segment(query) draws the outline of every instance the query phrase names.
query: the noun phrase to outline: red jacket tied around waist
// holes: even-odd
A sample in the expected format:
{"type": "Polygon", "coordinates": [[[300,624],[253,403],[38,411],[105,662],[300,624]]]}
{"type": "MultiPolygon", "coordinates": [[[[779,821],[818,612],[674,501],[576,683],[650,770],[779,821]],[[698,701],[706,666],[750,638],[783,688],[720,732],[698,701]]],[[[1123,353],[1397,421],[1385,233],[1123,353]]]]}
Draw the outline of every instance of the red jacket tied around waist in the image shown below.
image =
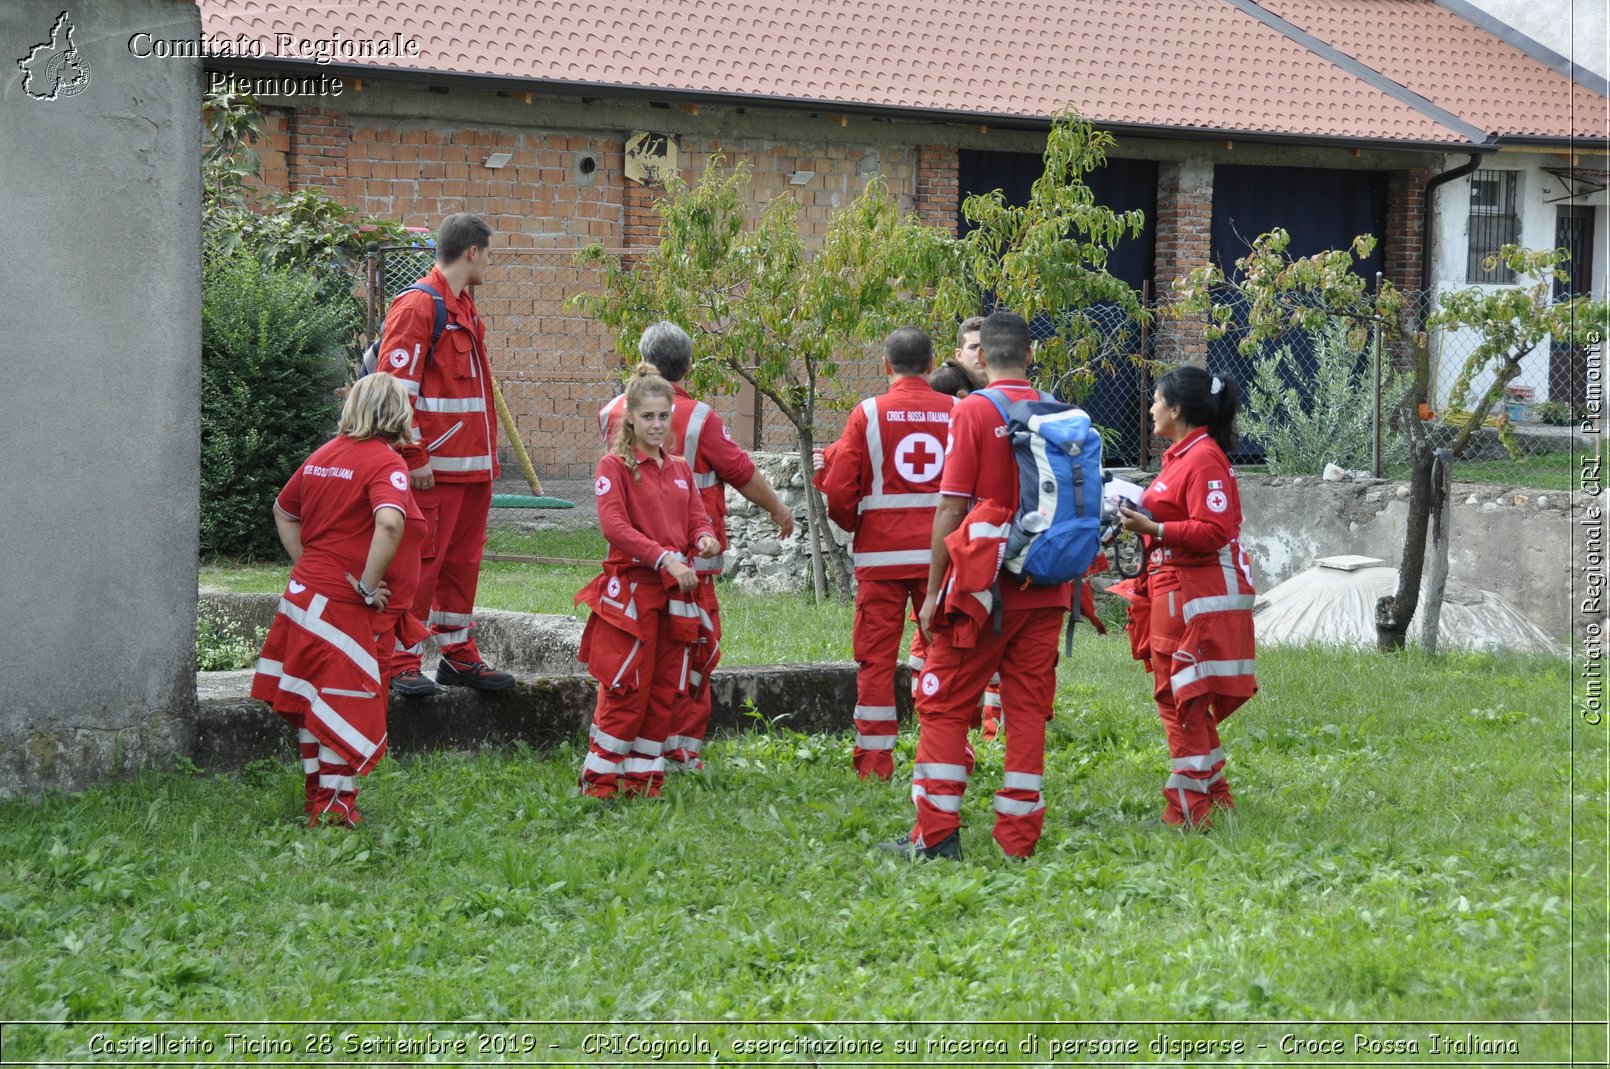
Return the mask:
{"type": "Polygon", "coordinates": [[[666,452],[661,463],[639,451],[635,475],[619,455],[604,455],[596,470],[595,487],[600,526],[610,546],[601,574],[577,595],[576,601],[592,608],[578,656],[604,687],[636,686],[633,645],[620,643],[619,636],[643,639],[639,623],[645,613],[664,608],[676,641],[701,648],[688,654],[681,690],[698,689],[720,655],[710,608],[714,589],[704,582],[692,593],[680,593],[668,572],[660,567],[668,556],[686,562],[700,537],[714,534],[686,460],[666,452]],[[598,621],[611,625],[600,630],[598,621]]]}
{"type": "Polygon", "coordinates": [[[1167,672],[1175,700],[1182,701],[1206,693],[1224,700],[1215,703],[1224,716],[1256,692],[1252,611],[1256,598],[1250,563],[1238,539],[1242,516],[1236,478],[1224,453],[1203,428],[1172,446],[1164,455],[1160,473],[1144,494],[1142,504],[1163,527],[1161,538],[1147,537],[1148,571],[1140,579],[1113,586],[1113,590],[1131,600],[1130,630],[1133,652],[1154,673],[1167,672]],[[1185,631],[1170,665],[1155,664],[1149,645],[1151,604],[1156,598],[1177,598],[1185,631]]]}

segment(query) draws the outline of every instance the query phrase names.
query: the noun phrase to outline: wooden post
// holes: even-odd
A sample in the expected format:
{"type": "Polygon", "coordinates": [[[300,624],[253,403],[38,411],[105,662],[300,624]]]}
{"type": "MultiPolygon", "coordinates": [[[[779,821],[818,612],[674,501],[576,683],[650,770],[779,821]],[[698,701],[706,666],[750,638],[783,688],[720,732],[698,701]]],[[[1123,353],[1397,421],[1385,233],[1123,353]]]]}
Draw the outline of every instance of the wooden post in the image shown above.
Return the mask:
{"type": "Polygon", "coordinates": [[[1435,654],[1439,648],[1440,614],[1449,571],[1449,545],[1451,518],[1451,474],[1452,454],[1446,449],[1438,449],[1433,460],[1431,517],[1432,523],[1431,556],[1425,598],[1425,615],[1423,623],[1423,647],[1428,654],[1435,654]]]}
{"type": "MultiPolygon", "coordinates": [[[[1150,412],[1151,394],[1149,362],[1151,357],[1149,322],[1143,321],[1140,327],[1140,354],[1143,362],[1138,369],[1139,391],[1139,454],[1138,467],[1143,470],[1147,469],[1150,462],[1152,429],[1150,425],[1150,412]]],[[[1143,307],[1152,308],[1151,295],[1151,279],[1145,279],[1141,285],[1143,307]]]]}

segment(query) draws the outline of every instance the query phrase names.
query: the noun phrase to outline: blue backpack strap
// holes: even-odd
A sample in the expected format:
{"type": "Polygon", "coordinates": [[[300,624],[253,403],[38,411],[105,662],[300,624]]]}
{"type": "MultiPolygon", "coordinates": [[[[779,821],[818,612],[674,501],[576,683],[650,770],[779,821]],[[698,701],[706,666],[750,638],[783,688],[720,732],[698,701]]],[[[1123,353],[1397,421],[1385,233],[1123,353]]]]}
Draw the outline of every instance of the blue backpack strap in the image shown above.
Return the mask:
{"type": "Polygon", "coordinates": [[[424,292],[432,298],[434,314],[431,342],[427,355],[427,363],[434,363],[434,350],[446,328],[447,322],[447,313],[443,296],[432,286],[424,282],[415,282],[404,289],[398,295],[412,291],[424,292]]]}
{"type": "Polygon", "coordinates": [[[974,392],[985,397],[994,405],[1004,422],[1009,421],[1008,412],[1008,406],[1005,398],[996,387],[988,387],[974,392]]]}

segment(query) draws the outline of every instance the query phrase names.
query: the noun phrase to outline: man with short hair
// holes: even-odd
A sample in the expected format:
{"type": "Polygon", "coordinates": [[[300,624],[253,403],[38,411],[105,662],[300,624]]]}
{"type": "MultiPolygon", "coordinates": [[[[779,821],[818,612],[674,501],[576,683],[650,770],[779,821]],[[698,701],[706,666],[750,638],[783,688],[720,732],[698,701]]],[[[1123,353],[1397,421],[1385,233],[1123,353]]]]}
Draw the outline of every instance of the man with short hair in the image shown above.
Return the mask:
{"type": "Polygon", "coordinates": [[[976,316],[964,319],[958,328],[956,349],[952,360],[963,367],[973,379],[976,388],[983,388],[989,381],[982,359],[982,347],[979,334],[985,317],[976,316]]]}
{"type": "MultiPolygon", "coordinates": [[[[925,377],[932,364],[932,340],[917,327],[902,327],[884,341],[883,371],[890,383],[887,392],[864,400],[851,412],[838,442],[814,455],[815,483],[825,496],[829,518],[854,535],[852,557],[857,586],[852,639],[857,672],[854,766],[860,777],[892,778],[897,729],[894,676],[909,603],[915,608],[925,601],[930,556],[929,541],[955,399],[930,389],[925,377]]],[[[912,635],[911,663],[921,664],[924,651],[920,635],[912,635]]]]}
{"type": "Polygon", "coordinates": [[[999,310],[981,324],[982,355],[990,387],[960,400],[951,415],[950,441],[932,533],[930,572],[919,623],[930,646],[916,695],[919,729],[912,793],[917,820],[909,836],[879,847],[911,857],[960,859],[960,808],[973,765],[967,730],[991,675],[998,671],[1004,712],[1005,772],[1001,789],[996,792],[994,838],[1008,856],[1026,859],[1033,851],[1043,828],[1044,744],[1055,691],[1058,635],[1072,600],[1072,584],[1038,585],[998,576],[1006,535],[1019,501],[1019,473],[1005,423],[989,394],[999,394],[1006,404],[1042,396],[1026,379],[1030,348],[1028,322],[1014,313],[999,310]],[[999,585],[999,630],[991,620],[990,590],[999,585]],[[975,611],[985,602],[984,623],[970,627],[963,609],[975,611]],[[961,528],[954,565],[948,537],[961,528]]]}
{"type": "Polygon", "coordinates": [[[418,441],[402,450],[414,496],[426,520],[420,580],[412,605],[440,645],[441,657],[434,683],[421,673],[422,644],[398,648],[392,691],[409,696],[436,694],[439,684],[493,691],[511,687],[515,677],[487,666],[474,641],[473,607],[484,548],[493,481],[499,472],[491,370],[485,346],[485,327],[476,310],[471,288],[482,283],[491,258],[491,229],[483,219],[465,212],[446,216],[436,232],[436,265],[416,284],[431,289],[405,291],[393,301],[385,320],[376,369],[401,378],[413,404],[418,441]],[[445,305],[446,323],[433,346],[437,299],[445,305]]]}
{"type": "MultiPolygon", "coordinates": [[[[709,404],[693,399],[683,386],[692,362],[692,340],[685,330],[673,323],[661,320],[646,329],[639,342],[639,357],[655,366],[675,391],[671,428],[662,447],[689,462],[722,551],[713,557],[695,559],[692,564],[705,583],[722,574],[727,543],[725,489],[729,484],[741,495],[767,512],[778,527],[778,538],[787,539],[794,530],[794,517],[746,452],[734,442],[730,431],[709,404]]],[[[664,752],[667,770],[695,771],[704,768],[701,754],[711,710],[709,679],[690,679],[689,693],[681,697],[673,710],[664,752]]],[[[626,411],[624,393],[605,405],[598,414],[606,449],[626,411]]],[[[720,626],[717,610],[708,628],[718,645],[720,626]]]]}

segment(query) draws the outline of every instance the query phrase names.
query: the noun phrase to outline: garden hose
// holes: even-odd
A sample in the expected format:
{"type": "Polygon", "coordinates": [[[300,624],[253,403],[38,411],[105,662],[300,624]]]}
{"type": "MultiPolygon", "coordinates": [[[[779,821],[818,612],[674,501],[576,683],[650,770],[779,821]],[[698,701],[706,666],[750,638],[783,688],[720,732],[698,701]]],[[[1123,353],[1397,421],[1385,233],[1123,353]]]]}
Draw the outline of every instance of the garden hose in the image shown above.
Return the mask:
{"type": "Polygon", "coordinates": [[[495,405],[500,422],[514,452],[516,460],[534,495],[543,496],[543,491],[539,480],[496,379],[492,380],[492,389],[495,405]]]}

